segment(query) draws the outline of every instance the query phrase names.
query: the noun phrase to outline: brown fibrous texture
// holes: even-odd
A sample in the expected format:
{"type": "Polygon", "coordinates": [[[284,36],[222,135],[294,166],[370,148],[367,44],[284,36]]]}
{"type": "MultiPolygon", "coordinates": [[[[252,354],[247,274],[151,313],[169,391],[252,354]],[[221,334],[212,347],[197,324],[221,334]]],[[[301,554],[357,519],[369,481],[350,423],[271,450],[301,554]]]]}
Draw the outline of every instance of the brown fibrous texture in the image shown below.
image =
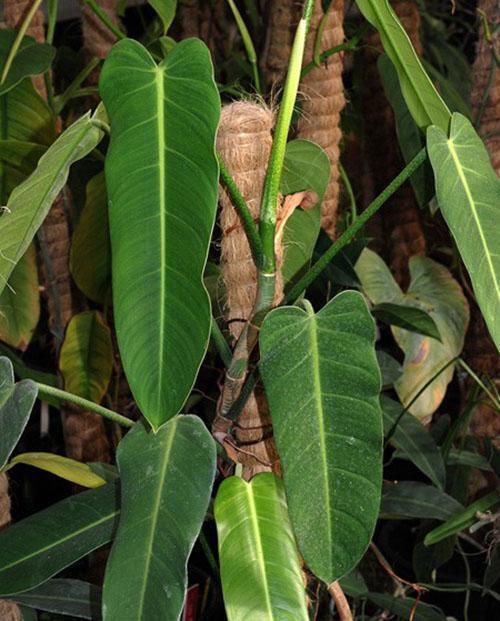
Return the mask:
{"type": "MultiPolygon", "coordinates": [[[[331,177],[321,206],[321,226],[333,240],[335,233],[336,216],[339,199],[339,165],[341,132],[340,123],[340,116],[345,104],[344,88],[342,79],[343,61],[343,53],[337,53],[324,62],[320,67],[316,67],[302,79],[300,86],[302,105],[302,115],[298,125],[299,137],[310,140],[320,145],[328,155],[331,165],[331,177]]],[[[323,51],[342,44],[344,40],[343,22],[344,10],[344,0],[334,0],[328,12],[323,30],[320,49],[323,51]]],[[[321,0],[316,0],[304,56],[304,65],[313,61],[314,48],[319,27],[324,15],[321,0]]]]}
{"type": "Polygon", "coordinates": [[[224,52],[226,45],[226,37],[222,29],[225,13],[225,0],[215,0],[215,2],[209,2],[205,0],[193,0],[189,3],[182,4],[179,8],[182,36],[183,39],[192,37],[196,37],[201,39],[205,42],[214,58],[219,56],[219,52],[224,52]]]}
{"type": "MultiPolygon", "coordinates": [[[[218,150],[246,202],[253,217],[258,218],[266,169],[272,142],[273,112],[264,105],[252,102],[237,102],[223,107],[217,142],[218,150]]],[[[237,213],[225,189],[220,190],[220,224],[222,232],[221,249],[222,276],[226,291],[226,302],[225,313],[232,335],[235,339],[239,337],[245,321],[250,318],[257,291],[257,273],[246,236],[237,213]]],[[[261,390],[257,388],[250,397],[237,423],[235,434],[238,446],[236,452],[238,461],[244,465],[244,473],[247,478],[260,470],[271,470],[277,459],[267,402],[261,390]]],[[[281,298],[283,286],[281,276],[277,278],[275,302],[281,298]]]]}
{"type": "Polygon", "coordinates": [[[103,418],[97,414],[90,412],[86,412],[70,404],[65,406],[63,417],[65,442],[67,455],[76,460],[86,462],[109,462],[110,458],[109,451],[109,444],[104,423],[103,418]]]}
{"type": "MultiPolygon", "coordinates": [[[[500,54],[500,30],[498,26],[500,18],[500,5],[497,0],[480,0],[478,8],[483,11],[490,25],[490,31],[494,32],[496,25],[497,31],[492,42],[486,42],[482,19],[479,31],[476,58],[473,68],[473,88],[472,93],[473,115],[476,119],[482,108],[479,131],[484,136],[496,131],[496,136],[486,137],[485,141],[496,173],[500,175],[500,71],[494,62],[491,46],[495,46],[497,55],[500,54]],[[483,108],[483,100],[491,78],[491,86],[483,108]]],[[[466,351],[470,366],[478,373],[487,375],[490,379],[498,384],[500,380],[500,358],[480,312],[475,303],[471,303],[472,319],[466,341],[466,351]]],[[[499,443],[500,431],[500,415],[486,403],[478,404],[471,422],[471,431],[476,437],[495,439],[499,443]]]]}
{"type": "MultiPolygon", "coordinates": [[[[91,9],[88,5],[82,5],[82,28],[85,48],[90,57],[95,57],[101,59],[105,59],[109,52],[116,41],[116,36],[108,29],[91,9]]],[[[97,5],[101,8],[115,25],[119,25],[119,19],[117,13],[118,0],[96,0],[97,5]]]]}
{"type": "MultiPolygon", "coordinates": [[[[390,105],[386,98],[377,67],[377,61],[382,47],[378,33],[372,33],[367,36],[363,67],[364,84],[363,109],[365,128],[365,145],[369,165],[373,179],[373,189],[375,194],[379,194],[400,171],[403,165],[398,153],[394,115],[390,105]]],[[[409,283],[408,261],[411,256],[424,255],[426,250],[426,242],[419,210],[410,182],[406,182],[388,201],[379,214],[379,229],[383,227],[389,263],[398,283],[404,287],[409,283]]],[[[391,4],[407,33],[417,53],[421,56],[422,50],[420,38],[420,17],[417,5],[409,1],[393,1],[391,4]]],[[[382,246],[381,240],[377,240],[379,251],[382,246]]]]}
{"type": "MultiPolygon", "coordinates": [[[[8,488],[8,479],[6,473],[0,473],[0,530],[11,522],[11,503],[8,488]]],[[[21,621],[22,618],[21,613],[18,607],[15,603],[5,600],[0,600],[0,621],[21,621]]]]}

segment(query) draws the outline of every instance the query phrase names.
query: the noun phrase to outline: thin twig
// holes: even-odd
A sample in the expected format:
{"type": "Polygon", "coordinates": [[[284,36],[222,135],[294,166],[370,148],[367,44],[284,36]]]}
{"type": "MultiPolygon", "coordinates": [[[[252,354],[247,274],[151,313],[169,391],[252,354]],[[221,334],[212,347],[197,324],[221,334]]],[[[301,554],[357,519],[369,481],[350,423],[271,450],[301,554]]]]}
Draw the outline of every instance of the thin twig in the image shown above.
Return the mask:
{"type": "Polygon", "coordinates": [[[345,595],[338,581],[335,581],[328,586],[328,590],[335,604],[340,620],[341,621],[353,621],[353,619],[350,607],[345,595]]]}

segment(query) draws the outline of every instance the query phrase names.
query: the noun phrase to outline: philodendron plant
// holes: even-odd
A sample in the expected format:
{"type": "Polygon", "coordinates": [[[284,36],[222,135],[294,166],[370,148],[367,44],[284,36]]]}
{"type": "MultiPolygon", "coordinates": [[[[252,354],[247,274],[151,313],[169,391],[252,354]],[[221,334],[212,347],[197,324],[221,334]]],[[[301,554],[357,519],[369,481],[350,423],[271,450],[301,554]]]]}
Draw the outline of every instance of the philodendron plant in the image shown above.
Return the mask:
{"type": "MultiPolygon", "coordinates": [[[[451,112],[433,85],[387,0],[356,0],[360,12],[378,30],[411,118],[428,141],[394,180],[310,266],[319,226],[297,274],[286,283],[283,301],[276,303],[277,258],[278,208],[294,168],[296,192],[317,189],[295,160],[288,143],[314,0],[306,0],[297,28],[276,122],[257,223],[215,145],[222,105],[208,48],[200,39],[190,38],[177,43],[162,36],[161,58],[133,39],[121,37],[103,63],[99,82],[100,104],[67,127],[52,143],[38,149],[32,137],[2,140],[7,170],[23,150],[38,155],[30,173],[12,188],[0,219],[0,292],[8,293],[37,233],[75,162],[98,153],[105,156],[105,189],[102,174],[93,180],[92,191],[107,194],[112,273],[112,312],[121,362],[140,415],[135,421],[100,404],[113,368],[108,353],[113,347],[108,325],[99,311],[89,309],[71,321],[59,360],[64,378],[82,378],[66,391],[33,377],[16,383],[11,360],[0,357],[0,466],[6,472],[19,463],[38,466],[88,488],[0,531],[0,596],[34,608],[106,621],[170,621],[180,618],[186,599],[188,559],[198,538],[208,547],[202,529],[205,520],[216,520],[221,586],[229,620],[309,620],[305,578],[306,569],[328,588],[340,608],[339,591],[359,596],[349,579],[370,544],[381,506],[384,431],[402,453],[427,442],[426,458],[416,449],[415,463],[431,480],[440,515],[408,515],[441,519],[462,514],[462,505],[444,493],[444,463],[433,439],[409,413],[434,378],[428,372],[417,386],[397,384],[404,408],[384,397],[381,409],[382,359],[375,354],[376,318],[391,324],[404,353],[432,341],[448,368],[459,356],[468,317],[466,303],[448,271],[426,258],[411,265],[414,279],[407,294],[385,276],[387,269],[364,253],[356,267],[362,290],[343,290],[319,308],[304,295],[394,192],[429,159],[434,172],[437,201],[470,276],[475,295],[495,343],[500,344],[499,182],[473,125],[463,114],[451,112]],[[229,195],[247,235],[256,272],[256,293],[253,310],[233,348],[225,339],[226,327],[214,318],[206,277],[207,256],[213,239],[219,190],[229,195]],[[37,397],[53,403],[69,402],[120,424],[125,432],[116,450],[116,468],[84,464],[48,453],[13,454],[37,397]],[[259,373],[270,412],[279,465],[249,478],[243,475],[231,437],[259,373]],[[226,367],[213,433],[187,407],[210,342],[226,367]],[[106,543],[111,545],[102,591],[83,582],[53,577],[106,543]],[[445,301],[427,288],[417,297],[417,275],[431,283],[452,281],[445,301]],[[456,331],[449,336],[436,314],[437,303],[453,307],[456,331]]],[[[9,40],[11,52],[4,60],[2,106],[32,87],[25,77],[47,69],[51,58],[38,70],[23,70],[21,36],[9,40]]],[[[304,162],[326,157],[317,145],[306,142],[304,162]]],[[[88,294],[95,303],[111,304],[107,296],[88,294]]],[[[499,502],[494,492],[481,509],[499,502]]],[[[108,287],[100,276],[98,291],[108,287]]]]}

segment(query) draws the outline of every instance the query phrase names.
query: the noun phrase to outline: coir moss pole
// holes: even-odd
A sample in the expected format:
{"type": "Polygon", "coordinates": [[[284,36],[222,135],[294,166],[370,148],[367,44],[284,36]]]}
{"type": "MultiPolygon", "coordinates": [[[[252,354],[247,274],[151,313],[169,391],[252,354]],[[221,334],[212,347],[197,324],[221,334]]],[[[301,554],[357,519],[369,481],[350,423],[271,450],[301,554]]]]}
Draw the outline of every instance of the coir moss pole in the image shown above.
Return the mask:
{"type": "MultiPolygon", "coordinates": [[[[264,180],[272,143],[273,114],[269,108],[253,102],[236,102],[223,107],[217,141],[218,152],[246,202],[253,219],[258,220],[264,180]]],[[[221,254],[222,274],[226,296],[225,313],[231,333],[235,340],[239,337],[246,321],[250,319],[257,292],[257,272],[248,242],[239,217],[226,191],[221,188],[220,197],[221,254]]],[[[271,423],[266,399],[258,388],[250,397],[236,425],[235,434],[238,445],[244,445],[244,449],[235,446],[233,457],[244,466],[246,478],[261,470],[270,470],[277,458],[271,434],[271,423]]],[[[282,298],[283,280],[278,275],[276,286],[276,302],[282,298]]]]}
{"type": "MultiPolygon", "coordinates": [[[[376,64],[382,48],[378,33],[372,32],[367,36],[361,69],[363,73],[362,92],[365,144],[368,166],[371,176],[371,188],[374,195],[379,194],[401,168],[401,159],[398,152],[394,116],[392,109],[386,97],[376,64]]],[[[377,235],[382,231],[385,239],[382,245],[378,239],[377,250],[386,249],[387,259],[398,283],[403,286],[408,285],[408,261],[411,256],[424,255],[426,250],[426,243],[418,206],[411,186],[408,181],[400,188],[379,213],[377,235]]],[[[417,5],[409,1],[393,1],[391,3],[418,54],[422,53],[420,38],[420,17],[417,5]]],[[[371,228],[378,223],[374,221],[368,229],[368,235],[372,232],[371,228]]],[[[366,196],[366,202],[372,201],[373,196],[366,196]]]]}
{"type": "MultiPolygon", "coordinates": [[[[82,28],[85,50],[90,58],[94,58],[104,59],[107,55],[116,41],[116,36],[106,26],[92,10],[88,5],[82,5],[82,28]]],[[[101,8],[113,24],[119,25],[119,20],[117,11],[119,0],[96,0],[97,5],[101,8]]],[[[96,72],[92,77],[94,82],[97,82],[98,75],[96,72]]]]}
{"type": "MultiPolygon", "coordinates": [[[[335,237],[336,216],[339,198],[339,164],[341,131],[340,126],[340,116],[345,104],[344,90],[342,78],[343,62],[343,54],[335,54],[326,61],[307,74],[301,82],[300,89],[302,112],[298,127],[300,138],[307,139],[317,143],[326,151],[331,163],[331,175],[321,208],[321,225],[331,238],[335,237]]],[[[312,61],[317,45],[320,52],[342,44],[344,39],[343,23],[344,9],[344,0],[334,0],[325,16],[322,1],[316,0],[304,55],[304,66],[312,61]]]]}

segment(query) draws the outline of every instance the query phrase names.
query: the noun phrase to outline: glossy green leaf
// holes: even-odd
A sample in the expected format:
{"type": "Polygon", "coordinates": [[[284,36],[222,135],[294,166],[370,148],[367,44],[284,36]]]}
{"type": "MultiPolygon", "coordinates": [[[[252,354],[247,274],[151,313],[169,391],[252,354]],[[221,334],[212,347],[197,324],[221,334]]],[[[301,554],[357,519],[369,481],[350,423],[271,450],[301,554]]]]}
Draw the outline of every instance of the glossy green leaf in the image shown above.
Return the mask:
{"type": "Polygon", "coordinates": [[[447,462],[448,465],[454,465],[471,466],[471,467],[486,471],[493,471],[492,467],[486,458],[482,455],[471,451],[452,448],[449,452],[447,462]]]}
{"type": "Polygon", "coordinates": [[[103,478],[94,473],[90,466],[72,459],[60,455],[44,452],[31,452],[16,455],[9,463],[5,469],[6,471],[18,464],[29,465],[49,472],[59,477],[72,482],[83,487],[94,488],[101,486],[106,482],[103,478]]]}
{"type": "Polygon", "coordinates": [[[500,234],[498,224],[500,217],[500,180],[494,172],[486,148],[468,119],[457,113],[453,115],[449,136],[438,127],[430,127],[427,132],[427,144],[429,155],[434,171],[438,201],[443,215],[457,244],[462,259],[469,273],[478,303],[494,341],[500,351],[500,234]]]}
{"type": "Polygon", "coordinates": [[[162,22],[163,26],[163,31],[165,34],[168,30],[175,16],[177,7],[177,0],[147,0],[148,2],[154,9],[160,18],[162,22]]]}
{"type": "Polygon", "coordinates": [[[2,292],[15,265],[26,251],[48,212],[53,202],[66,182],[71,164],[87,155],[101,140],[102,132],[95,124],[91,116],[87,113],[62,133],[41,158],[35,171],[22,183],[13,190],[9,198],[6,211],[0,218],[0,293],[2,292]]]}
{"type": "Polygon", "coordinates": [[[85,204],[73,235],[70,256],[70,267],[71,273],[78,287],[88,298],[97,303],[104,304],[111,296],[111,252],[109,234],[107,198],[104,174],[100,173],[91,179],[87,185],[85,204]]]}
{"type": "MultiPolygon", "coordinates": [[[[0,140],[0,166],[15,169],[21,179],[26,177],[33,172],[36,167],[38,160],[45,153],[47,146],[27,141],[8,139],[0,140]]],[[[3,182],[4,190],[3,195],[8,194],[18,183],[3,182]]]]}
{"type": "MultiPolygon", "coordinates": [[[[4,80],[0,85],[0,95],[7,93],[22,80],[27,77],[37,75],[45,72],[50,66],[55,55],[56,49],[47,43],[37,43],[31,36],[24,36],[4,80]]],[[[13,44],[19,32],[14,29],[0,29],[0,75],[3,75],[4,67],[13,44]]]]}
{"type": "MultiPolygon", "coordinates": [[[[394,66],[386,54],[380,56],[377,63],[386,96],[390,103],[394,113],[397,138],[404,159],[407,165],[425,145],[425,137],[413,119],[402,94],[397,73],[394,66]]],[[[427,205],[434,195],[434,184],[432,170],[427,160],[409,178],[419,205],[422,209],[427,205]]]]}
{"type": "Polygon", "coordinates": [[[392,303],[381,303],[376,305],[372,309],[372,315],[377,319],[387,324],[399,327],[418,334],[422,334],[441,341],[439,331],[433,318],[425,311],[419,308],[405,306],[392,303]]]}
{"type": "Polygon", "coordinates": [[[455,366],[449,363],[461,353],[469,317],[468,304],[460,286],[445,267],[428,258],[415,256],[410,258],[409,265],[411,283],[407,291],[403,293],[384,261],[371,250],[365,249],[358,260],[356,270],[361,282],[362,290],[374,304],[396,304],[423,310],[434,320],[440,335],[441,341],[396,327],[392,328],[394,338],[404,353],[403,374],[395,383],[395,388],[403,405],[407,406],[433,377],[435,378],[410,407],[409,411],[421,420],[426,420],[438,407],[444,398],[447,387],[453,376],[455,366]],[[443,371],[446,364],[450,365],[443,371]]]}
{"type": "Polygon", "coordinates": [[[177,620],[182,610],[187,582],[187,560],[201,528],[209,503],[216,467],[216,451],[213,439],[200,419],[192,415],[174,417],[155,434],[138,423],[119,445],[117,457],[122,485],[122,515],[106,571],[103,594],[103,621],[155,621],[159,619],[177,620]]]}
{"type": "Polygon", "coordinates": [[[395,382],[402,374],[402,367],[397,360],[383,350],[377,350],[376,354],[382,378],[382,384],[384,388],[388,387],[392,387],[395,382]]]}
{"type": "Polygon", "coordinates": [[[430,125],[436,125],[447,132],[451,118],[451,114],[423,67],[421,62],[413,47],[409,38],[388,0],[355,0],[358,7],[365,17],[379,32],[384,49],[397,71],[403,96],[415,121],[420,128],[424,129],[430,125]]]}
{"type": "Polygon", "coordinates": [[[215,217],[217,199],[218,167],[214,150],[215,135],[220,113],[220,105],[208,49],[200,40],[190,39],[177,44],[160,65],[156,65],[148,51],[135,41],[123,40],[115,46],[105,62],[101,75],[100,89],[111,120],[111,142],[106,161],[106,180],[108,191],[113,267],[113,294],[116,331],[124,368],[134,396],[141,410],[153,427],[157,428],[180,410],[190,392],[207,347],[210,329],[210,302],[202,278],[215,217]]]}
{"type": "Polygon", "coordinates": [[[114,358],[111,332],[98,311],[85,311],[73,317],[68,325],[60,353],[59,364],[64,381],[65,389],[70,392],[99,404],[107,389],[112,374],[114,358]]]}
{"type": "Polygon", "coordinates": [[[24,351],[28,346],[38,322],[40,314],[40,298],[35,246],[31,244],[14,269],[9,280],[9,286],[5,288],[0,296],[0,340],[17,349],[24,351]]]}
{"type": "Polygon", "coordinates": [[[320,229],[320,217],[321,203],[330,178],[331,169],[330,162],[326,153],[319,145],[307,140],[300,139],[289,142],[286,147],[283,171],[280,183],[280,190],[283,195],[304,191],[314,191],[318,198],[317,204],[311,208],[306,210],[299,207],[293,213],[286,223],[283,238],[283,244],[284,252],[282,270],[285,287],[292,283],[308,269],[320,229]]]}
{"type": "Polygon", "coordinates": [[[368,546],[377,518],[380,499],[382,460],[382,420],[379,403],[380,374],[374,350],[375,326],[362,295],[349,291],[338,295],[316,314],[308,302],[303,303],[305,308],[283,307],[271,311],[264,321],[260,341],[262,359],[260,367],[268,398],[275,436],[283,471],[291,521],[302,553],[309,567],[320,578],[330,584],[354,567],[368,546]]]}
{"type": "Polygon", "coordinates": [[[461,512],[453,516],[441,525],[434,529],[425,536],[424,543],[427,546],[432,545],[471,526],[478,521],[477,514],[486,512],[490,510],[493,511],[500,505],[500,492],[496,490],[484,496],[471,504],[461,512]]]}
{"type": "Polygon", "coordinates": [[[445,481],[445,467],[440,449],[427,429],[407,411],[402,414],[403,406],[382,394],[381,400],[384,422],[384,431],[385,435],[391,434],[391,443],[395,446],[440,489],[444,489],[445,481]]]}
{"type": "Polygon", "coordinates": [[[0,470],[5,466],[27,423],[37,396],[38,390],[36,384],[29,379],[14,383],[14,373],[12,363],[8,358],[1,356],[0,361],[0,470]]]}
{"type": "Polygon", "coordinates": [[[13,524],[9,528],[0,531],[0,596],[4,597],[36,587],[89,553],[110,541],[115,532],[118,513],[118,491],[115,484],[108,484],[99,488],[86,491],[63,500],[40,512],[13,524]]]}
{"type": "Polygon", "coordinates": [[[381,504],[381,514],[399,516],[410,518],[446,519],[463,510],[463,506],[452,497],[433,486],[418,482],[410,481],[402,481],[398,483],[384,485],[381,504]]]}
{"type": "Polygon", "coordinates": [[[96,612],[100,607],[100,589],[96,586],[84,581],[72,579],[52,579],[34,589],[13,596],[9,599],[23,606],[42,611],[62,615],[91,620],[96,619],[96,612]]]}
{"type": "Polygon", "coordinates": [[[249,484],[238,477],[232,476],[224,481],[218,491],[214,508],[219,544],[219,554],[222,586],[226,613],[230,621],[275,621],[287,619],[298,621],[308,621],[308,617],[304,587],[299,556],[289,520],[283,483],[272,473],[257,474],[249,484]]]}

